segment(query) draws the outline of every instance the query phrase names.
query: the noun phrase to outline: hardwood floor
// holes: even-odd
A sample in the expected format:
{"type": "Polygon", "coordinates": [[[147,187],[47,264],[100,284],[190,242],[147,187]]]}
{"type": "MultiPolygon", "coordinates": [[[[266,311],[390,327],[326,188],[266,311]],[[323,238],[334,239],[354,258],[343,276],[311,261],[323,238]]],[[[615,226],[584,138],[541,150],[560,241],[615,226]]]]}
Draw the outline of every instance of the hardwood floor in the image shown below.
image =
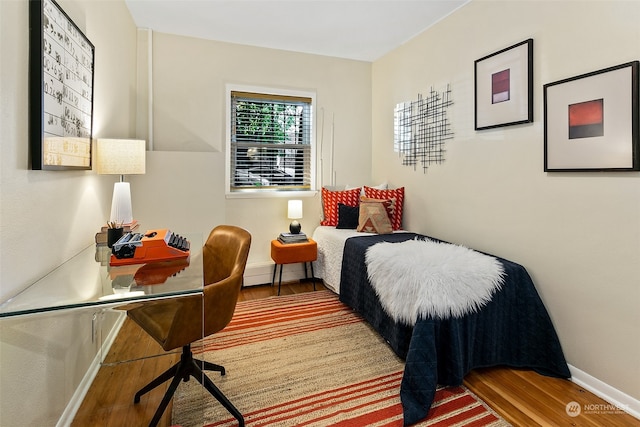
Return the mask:
{"type": "MultiPolygon", "coordinates": [[[[578,426],[607,427],[640,426],[640,420],[617,409],[605,401],[570,381],[539,375],[533,371],[504,368],[486,368],[472,371],[465,379],[464,384],[498,413],[515,426],[578,426]],[[569,416],[567,405],[572,409],[580,408],[580,413],[576,416],[569,416]]],[[[577,415],[577,411],[571,413],[577,415]]]]}
{"type": "MultiPolygon", "coordinates": [[[[180,359],[179,351],[167,355],[159,345],[134,323],[127,318],[105,360],[105,364],[101,367],[77,413],[72,425],[74,427],[96,426],[105,427],[129,427],[146,426],[152,418],[168,386],[168,382],[143,396],[138,404],[133,404],[133,397],[138,390],[158,375],[166,370],[180,359]],[[142,359],[111,366],[107,364],[117,360],[129,360],[137,358],[142,359]],[[155,357],[142,358],[150,355],[162,355],[155,357]]],[[[277,286],[264,285],[243,288],[238,301],[253,300],[277,295],[277,286]]],[[[282,283],[281,295],[285,295],[313,291],[313,285],[309,280],[302,283],[282,283]]],[[[171,402],[157,426],[171,426],[171,402]]],[[[316,280],[316,290],[325,289],[323,285],[316,280]]],[[[211,372],[211,378],[215,383],[215,374],[211,372]]]]}
{"type": "MultiPolygon", "coordinates": [[[[465,380],[465,385],[514,426],[640,426],[640,421],[627,414],[617,411],[606,402],[569,381],[541,376],[532,371],[503,368],[491,368],[472,371],[465,380]],[[581,412],[577,417],[567,415],[567,406],[575,401],[581,412]]],[[[163,385],[143,397],[139,404],[133,404],[133,396],[138,389],[179,360],[179,353],[175,353],[112,366],[102,366],[78,411],[72,426],[146,426],[153,415],[166,389],[163,385]]],[[[132,322],[126,320],[105,361],[110,361],[164,353],[160,346],[132,322]]],[[[243,288],[238,301],[254,300],[276,295],[278,288],[266,285],[243,288]]],[[[311,282],[282,284],[281,296],[314,290],[311,282]]],[[[171,403],[158,426],[170,426],[171,403]]],[[[323,285],[316,283],[317,289],[324,289],[323,285]]],[[[211,378],[215,381],[215,373],[211,378]]]]}

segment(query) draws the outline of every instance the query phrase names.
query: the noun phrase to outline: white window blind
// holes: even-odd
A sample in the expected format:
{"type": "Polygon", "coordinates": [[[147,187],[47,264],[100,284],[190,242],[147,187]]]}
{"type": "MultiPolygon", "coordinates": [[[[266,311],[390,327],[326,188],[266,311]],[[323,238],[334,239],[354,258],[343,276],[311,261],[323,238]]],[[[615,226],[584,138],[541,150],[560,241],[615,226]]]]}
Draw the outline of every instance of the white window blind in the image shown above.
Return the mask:
{"type": "Polygon", "coordinates": [[[237,91],[231,90],[230,137],[230,191],[265,190],[307,190],[311,189],[312,137],[312,98],[237,91]]]}

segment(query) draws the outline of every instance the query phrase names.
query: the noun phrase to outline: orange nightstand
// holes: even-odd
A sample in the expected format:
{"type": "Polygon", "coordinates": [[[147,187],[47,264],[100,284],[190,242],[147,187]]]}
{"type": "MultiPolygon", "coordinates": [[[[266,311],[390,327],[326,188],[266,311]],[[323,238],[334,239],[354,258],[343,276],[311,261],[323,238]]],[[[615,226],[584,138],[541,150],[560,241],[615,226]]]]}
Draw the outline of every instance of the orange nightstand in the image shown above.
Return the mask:
{"type": "Polygon", "coordinates": [[[307,242],[299,243],[284,244],[277,240],[271,240],[271,257],[275,263],[272,281],[272,286],[274,285],[276,272],[279,264],[280,266],[280,271],[278,289],[278,295],[280,295],[280,290],[282,275],[282,269],[284,264],[301,263],[305,263],[305,278],[308,278],[306,264],[310,262],[313,285],[315,291],[315,279],[313,269],[313,263],[317,258],[317,243],[309,238],[307,242]]]}

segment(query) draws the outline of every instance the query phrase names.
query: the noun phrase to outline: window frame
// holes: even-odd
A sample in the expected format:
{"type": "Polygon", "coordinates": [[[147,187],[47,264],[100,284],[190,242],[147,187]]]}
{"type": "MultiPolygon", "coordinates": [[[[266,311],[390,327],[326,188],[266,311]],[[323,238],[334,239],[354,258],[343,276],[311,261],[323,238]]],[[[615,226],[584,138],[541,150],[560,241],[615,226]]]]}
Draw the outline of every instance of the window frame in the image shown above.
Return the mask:
{"type": "Polygon", "coordinates": [[[228,198],[254,198],[277,197],[312,197],[317,193],[316,180],[316,174],[317,150],[315,124],[316,98],[316,93],[311,91],[295,90],[270,87],[254,86],[238,84],[227,84],[225,88],[225,109],[226,113],[225,128],[225,196],[228,198]],[[234,191],[231,190],[231,161],[232,149],[231,144],[232,92],[237,92],[254,93],[258,95],[272,95],[290,97],[307,98],[311,99],[311,113],[309,135],[310,143],[311,147],[310,152],[310,190],[267,188],[269,189],[257,188],[245,189],[234,191]]]}

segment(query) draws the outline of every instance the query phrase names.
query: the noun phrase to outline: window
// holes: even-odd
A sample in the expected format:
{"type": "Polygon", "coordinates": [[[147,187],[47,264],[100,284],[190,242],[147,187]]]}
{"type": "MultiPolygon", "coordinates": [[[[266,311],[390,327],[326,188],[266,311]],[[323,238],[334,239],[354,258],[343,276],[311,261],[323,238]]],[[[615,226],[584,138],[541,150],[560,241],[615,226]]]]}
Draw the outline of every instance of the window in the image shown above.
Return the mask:
{"type": "Polygon", "coordinates": [[[313,130],[313,108],[316,94],[275,91],[251,88],[227,87],[228,98],[227,161],[227,193],[272,193],[276,191],[305,191],[314,189],[315,153],[313,130]]]}

